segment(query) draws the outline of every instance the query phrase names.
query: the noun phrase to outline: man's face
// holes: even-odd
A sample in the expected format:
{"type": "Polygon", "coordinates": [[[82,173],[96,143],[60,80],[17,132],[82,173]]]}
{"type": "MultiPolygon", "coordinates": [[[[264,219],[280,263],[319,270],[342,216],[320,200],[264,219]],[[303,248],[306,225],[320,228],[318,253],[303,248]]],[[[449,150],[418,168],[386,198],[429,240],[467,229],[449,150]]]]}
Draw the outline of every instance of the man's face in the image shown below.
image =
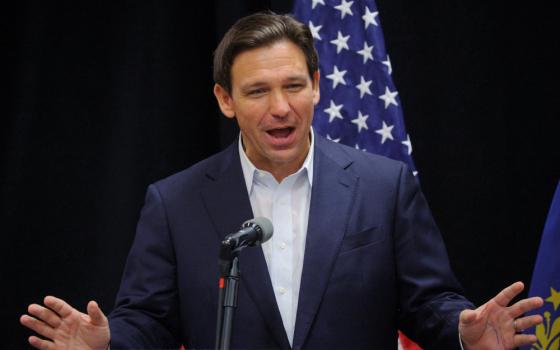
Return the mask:
{"type": "Polygon", "coordinates": [[[314,106],[319,100],[319,74],[315,73],[312,81],[309,75],[304,54],[298,46],[287,40],[282,40],[271,45],[242,52],[234,60],[231,72],[231,91],[229,95],[220,85],[215,85],[214,90],[222,111],[228,118],[236,118],[241,131],[246,154],[256,167],[269,171],[278,179],[297,171],[306,157],[310,144],[309,133],[313,115],[314,106]]]}

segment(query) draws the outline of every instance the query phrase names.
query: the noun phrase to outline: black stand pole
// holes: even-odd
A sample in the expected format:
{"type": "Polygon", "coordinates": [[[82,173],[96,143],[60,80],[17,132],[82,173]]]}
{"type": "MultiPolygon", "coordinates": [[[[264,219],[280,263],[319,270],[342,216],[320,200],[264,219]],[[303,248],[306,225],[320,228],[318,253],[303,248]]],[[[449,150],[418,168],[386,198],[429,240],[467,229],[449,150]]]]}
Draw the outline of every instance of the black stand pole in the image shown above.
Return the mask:
{"type": "Polygon", "coordinates": [[[229,275],[225,281],[225,291],[223,307],[223,322],[221,339],[220,350],[229,350],[230,348],[231,335],[234,311],[237,306],[237,298],[239,277],[238,258],[234,257],[229,275]]]}
{"type": "Polygon", "coordinates": [[[216,341],[216,349],[223,350],[229,350],[231,338],[234,311],[237,306],[237,301],[238,285],[240,274],[238,263],[238,258],[236,253],[232,252],[229,246],[223,244],[220,259],[221,276],[219,282],[219,292],[217,316],[216,341]]]}
{"type": "Polygon", "coordinates": [[[219,293],[218,302],[217,315],[216,336],[215,349],[220,349],[223,321],[223,312],[224,292],[225,282],[224,277],[220,277],[219,282],[219,293]]]}

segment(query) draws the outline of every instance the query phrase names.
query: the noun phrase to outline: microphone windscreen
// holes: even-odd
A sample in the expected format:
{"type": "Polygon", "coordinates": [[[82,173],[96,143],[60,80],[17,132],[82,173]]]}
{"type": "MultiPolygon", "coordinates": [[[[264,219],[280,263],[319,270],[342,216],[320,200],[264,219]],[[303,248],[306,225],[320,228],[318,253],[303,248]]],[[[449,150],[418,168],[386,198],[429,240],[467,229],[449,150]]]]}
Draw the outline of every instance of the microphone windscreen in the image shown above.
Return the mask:
{"type": "Polygon", "coordinates": [[[249,222],[257,225],[261,228],[262,232],[262,239],[261,243],[263,243],[267,241],[272,237],[273,233],[273,226],[270,220],[264,217],[257,217],[248,221],[249,222]]]}

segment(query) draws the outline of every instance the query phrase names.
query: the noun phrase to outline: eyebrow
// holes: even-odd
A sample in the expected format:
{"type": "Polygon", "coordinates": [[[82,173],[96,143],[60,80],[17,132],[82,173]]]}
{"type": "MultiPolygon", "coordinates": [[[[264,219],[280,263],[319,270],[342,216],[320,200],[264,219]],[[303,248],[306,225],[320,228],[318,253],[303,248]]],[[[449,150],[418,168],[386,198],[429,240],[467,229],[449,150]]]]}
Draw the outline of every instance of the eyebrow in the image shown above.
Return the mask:
{"type": "Polygon", "coordinates": [[[288,77],[287,81],[291,82],[294,81],[306,81],[307,79],[307,75],[298,75],[294,76],[288,77]]]}
{"type": "MultiPolygon", "coordinates": [[[[251,90],[250,89],[269,85],[266,83],[268,82],[256,80],[258,81],[249,83],[245,85],[241,86],[240,90],[243,91],[251,90]]],[[[302,82],[307,80],[307,75],[296,75],[288,77],[288,78],[284,81],[289,83],[292,82],[302,82]]]]}

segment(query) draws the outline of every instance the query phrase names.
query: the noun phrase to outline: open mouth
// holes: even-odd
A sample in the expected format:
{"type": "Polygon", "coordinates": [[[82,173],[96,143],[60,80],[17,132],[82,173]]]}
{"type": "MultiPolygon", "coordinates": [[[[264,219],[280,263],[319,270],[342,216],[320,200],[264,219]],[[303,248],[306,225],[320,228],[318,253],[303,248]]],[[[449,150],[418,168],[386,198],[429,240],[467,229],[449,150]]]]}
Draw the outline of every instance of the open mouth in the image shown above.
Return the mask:
{"type": "Polygon", "coordinates": [[[282,148],[291,146],[295,139],[295,127],[285,127],[283,128],[278,128],[267,130],[266,133],[268,136],[268,140],[273,147],[278,147],[282,148]]]}
{"type": "Polygon", "coordinates": [[[276,139],[284,139],[290,136],[294,129],[293,127],[287,127],[285,128],[279,128],[275,129],[267,130],[267,133],[272,137],[276,139]]]}

